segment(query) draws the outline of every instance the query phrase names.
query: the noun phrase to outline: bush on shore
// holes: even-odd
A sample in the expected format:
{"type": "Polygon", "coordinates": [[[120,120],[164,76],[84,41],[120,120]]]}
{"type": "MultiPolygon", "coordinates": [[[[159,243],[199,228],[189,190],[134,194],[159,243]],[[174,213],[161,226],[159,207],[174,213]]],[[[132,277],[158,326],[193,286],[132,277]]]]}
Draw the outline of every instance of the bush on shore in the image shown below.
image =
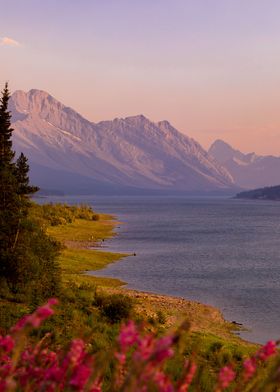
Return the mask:
{"type": "Polygon", "coordinates": [[[33,219],[37,221],[42,227],[46,228],[49,226],[55,226],[62,225],[74,222],[77,219],[81,219],[97,221],[99,220],[99,215],[94,212],[90,206],[81,204],[82,205],[74,205],[72,206],[67,204],[57,203],[56,204],[50,203],[40,205],[33,203],[30,213],[33,219]]]}
{"type": "Polygon", "coordinates": [[[94,303],[100,310],[102,315],[106,317],[109,322],[114,323],[126,320],[131,316],[133,308],[133,302],[131,298],[127,296],[119,294],[107,295],[96,293],[94,303]]]}

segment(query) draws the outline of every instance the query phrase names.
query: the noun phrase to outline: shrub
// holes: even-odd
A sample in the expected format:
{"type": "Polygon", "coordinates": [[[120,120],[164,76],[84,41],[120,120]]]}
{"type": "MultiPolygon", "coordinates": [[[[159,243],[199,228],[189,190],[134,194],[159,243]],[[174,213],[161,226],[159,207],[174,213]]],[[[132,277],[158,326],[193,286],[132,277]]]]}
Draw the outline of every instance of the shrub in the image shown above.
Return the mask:
{"type": "Polygon", "coordinates": [[[157,316],[157,320],[159,324],[165,324],[167,320],[166,316],[160,309],[159,312],[158,310],[156,314],[157,316]]]}
{"type": "Polygon", "coordinates": [[[123,320],[127,320],[131,315],[133,308],[133,302],[130,297],[118,294],[108,295],[95,294],[95,304],[101,309],[101,314],[107,318],[110,322],[114,323],[119,322],[123,320]]]}
{"type": "Polygon", "coordinates": [[[72,223],[76,219],[81,219],[99,221],[99,215],[94,212],[91,207],[83,204],[75,206],[71,206],[66,204],[57,203],[57,204],[50,203],[39,205],[34,203],[32,206],[31,216],[36,219],[36,220],[42,227],[63,225],[68,223],[72,223]]]}

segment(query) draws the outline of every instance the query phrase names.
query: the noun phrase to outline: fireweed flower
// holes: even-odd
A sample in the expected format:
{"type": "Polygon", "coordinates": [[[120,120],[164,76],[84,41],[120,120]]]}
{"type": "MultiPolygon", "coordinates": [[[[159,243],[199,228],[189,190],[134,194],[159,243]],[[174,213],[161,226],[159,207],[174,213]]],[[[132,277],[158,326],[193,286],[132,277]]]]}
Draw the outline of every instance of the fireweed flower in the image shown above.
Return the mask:
{"type": "Polygon", "coordinates": [[[5,353],[9,353],[13,350],[15,343],[13,338],[9,335],[8,335],[4,337],[0,336],[0,349],[2,349],[5,353]]]}
{"type": "Polygon", "coordinates": [[[51,307],[58,304],[58,300],[54,298],[52,298],[44,305],[38,308],[35,312],[30,315],[25,316],[19,320],[15,326],[11,329],[11,332],[14,333],[19,332],[27,326],[31,326],[35,328],[37,328],[49,317],[54,314],[54,310],[51,307]]]}
{"type": "Polygon", "coordinates": [[[184,378],[182,382],[180,384],[178,388],[178,392],[187,392],[190,386],[195,375],[197,369],[197,365],[193,362],[190,363],[188,360],[185,365],[185,368],[187,368],[187,373],[184,378]]]}
{"type": "Polygon", "coordinates": [[[84,364],[79,364],[81,365],[77,366],[72,375],[70,381],[70,385],[74,387],[79,391],[83,391],[83,389],[87,383],[91,374],[91,369],[88,365],[84,364]]]}
{"type": "MultiPolygon", "coordinates": [[[[48,349],[46,343],[48,334],[35,345],[30,344],[26,345],[25,337],[31,328],[37,328],[43,321],[54,313],[53,306],[57,304],[57,300],[53,299],[43,306],[39,307],[34,313],[23,318],[11,330],[11,334],[6,336],[0,336],[0,392],[5,392],[18,390],[29,391],[61,392],[65,390],[97,392],[101,392],[104,378],[110,365],[105,362],[97,363],[97,373],[94,364],[96,356],[87,354],[85,342],[81,339],[74,339],[71,343],[67,352],[63,353],[61,349],[56,352],[48,349]]],[[[113,352],[116,363],[115,376],[110,386],[115,390],[142,392],[147,392],[152,389],[161,392],[188,392],[192,384],[197,385],[194,381],[197,366],[194,362],[186,361],[181,377],[175,383],[165,370],[166,361],[174,356],[174,346],[178,339],[176,334],[158,338],[153,334],[149,333],[145,335],[139,330],[134,322],[131,321],[121,327],[118,339],[119,352],[113,352]]],[[[257,372],[257,365],[264,366],[266,360],[277,353],[276,347],[279,342],[271,341],[259,349],[256,354],[243,362],[243,367],[236,383],[237,390],[241,390],[257,372]]],[[[218,374],[216,392],[220,392],[231,386],[232,382],[237,378],[232,366],[224,366],[218,374]]],[[[278,380],[278,372],[272,376],[271,381],[278,380]]]]}
{"type": "Polygon", "coordinates": [[[172,336],[167,336],[156,341],[155,349],[153,353],[154,360],[158,363],[160,363],[173,356],[174,352],[170,345],[172,345],[174,340],[172,336]]]}
{"type": "Polygon", "coordinates": [[[86,355],[84,350],[85,348],[85,344],[83,340],[81,339],[74,339],[71,344],[70,350],[67,356],[67,360],[74,366],[79,365],[86,355]]]}
{"type": "Polygon", "coordinates": [[[269,357],[273,356],[276,352],[277,343],[276,342],[272,340],[272,341],[267,342],[266,345],[261,348],[258,352],[256,356],[258,358],[263,361],[266,361],[269,357]]]}
{"type": "Polygon", "coordinates": [[[0,378],[0,392],[5,392],[7,388],[7,384],[5,380],[1,380],[0,378]]]}
{"type": "Polygon", "coordinates": [[[255,358],[248,358],[250,359],[246,359],[243,363],[243,370],[244,368],[243,376],[245,381],[249,380],[253,376],[257,369],[256,362],[255,358]]]}
{"type": "Polygon", "coordinates": [[[148,335],[146,335],[138,339],[138,343],[137,341],[138,346],[133,356],[135,361],[142,360],[148,360],[148,358],[152,355],[154,347],[154,339],[152,335],[150,334],[148,335]]]}
{"type": "Polygon", "coordinates": [[[118,340],[122,352],[124,352],[137,342],[139,334],[135,324],[134,322],[130,320],[129,322],[121,327],[121,329],[118,340]]]}
{"type": "Polygon", "coordinates": [[[162,371],[157,371],[154,376],[154,381],[157,386],[158,387],[160,392],[174,392],[174,388],[168,376],[162,371]]]}
{"type": "Polygon", "coordinates": [[[220,370],[218,378],[218,382],[219,386],[222,390],[228,387],[230,384],[235,378],[236,374],[233,370],[231,366],[225,366],[220,370]]]}

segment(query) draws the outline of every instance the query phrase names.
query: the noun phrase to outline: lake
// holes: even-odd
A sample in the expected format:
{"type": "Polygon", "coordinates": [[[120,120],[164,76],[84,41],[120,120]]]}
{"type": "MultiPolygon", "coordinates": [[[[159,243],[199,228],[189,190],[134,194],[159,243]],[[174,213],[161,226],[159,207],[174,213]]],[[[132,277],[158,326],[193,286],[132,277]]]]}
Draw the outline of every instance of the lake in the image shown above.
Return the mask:
{"type": "Polygon", "coordinates": [[[250,331],[240,333],[247,340],[262,343],[270,339],[280,339],[280,203],[276,202],[209,198],[200,198],[194,199],[178,197],[91,197],[75,198],[62,198],[70,203],[83,202],[91,204],[97,211],[114,214],[122,224],[117,227],[117,237],[105,242],[104,249],[118,252],[137,253],[100,271],[95,271],[93,275],[119,278],[127,282],[127,287],[139,290],[183,297],[219,307],[226,319],[244,324],[250,331]]]}

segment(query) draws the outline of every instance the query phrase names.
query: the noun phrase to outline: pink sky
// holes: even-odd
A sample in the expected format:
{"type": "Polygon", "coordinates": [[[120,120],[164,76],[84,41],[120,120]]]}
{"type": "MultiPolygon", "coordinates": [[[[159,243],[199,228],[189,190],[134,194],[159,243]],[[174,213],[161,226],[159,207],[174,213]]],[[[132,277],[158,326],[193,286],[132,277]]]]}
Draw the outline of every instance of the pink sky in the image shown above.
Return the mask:
{"type": "Polygon", "coordinates": [[[92,121],[98,121],[142,113],[155,122],[165,118],[181,131],[196,139],[205,147],[219,137],[245,152],[280,155],[280,26],[279,22],[280,4],[279,0],[117,0],[83,0],[79,1],[67,0],[40,2],[33,0],[12,0],[8,2],[0,0],[0,5],[6,9],[0,16],[0,84],[9,79],[11,90],[36,88],[45,90],[92,121]]]}

